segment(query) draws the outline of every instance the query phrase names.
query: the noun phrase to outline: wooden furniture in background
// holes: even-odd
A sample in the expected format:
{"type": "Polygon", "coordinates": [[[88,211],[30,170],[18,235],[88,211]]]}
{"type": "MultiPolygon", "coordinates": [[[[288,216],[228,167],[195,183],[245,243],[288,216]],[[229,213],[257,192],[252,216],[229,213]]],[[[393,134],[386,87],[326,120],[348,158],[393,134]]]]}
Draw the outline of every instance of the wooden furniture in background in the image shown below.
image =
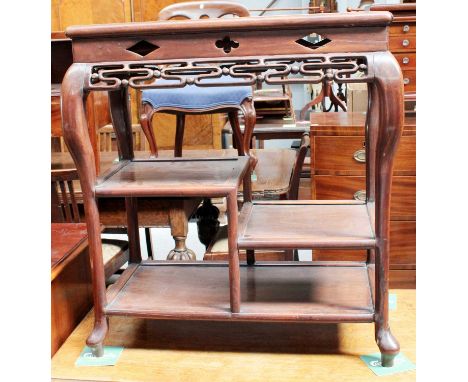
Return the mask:
{"type": "MultiPolygon", "coordinates": [[[[112,23],[120,23],[134,21],[154,21],[161,10],[166,6],[186,0],[141,0],[137,1],[127,0],[99,0],[95,1],[81,0],[53,0],[51,4],[52,58],[52,152],[66,151],[62,137],[61,129],[60,102],[60,84],[64,74],[72,62],[71,43],[65,36],[64,32],[67,26],[112,23]]],[[[185,149],[221,149],[221,130],[225,123],[225,117],[221,113],[211,115],[191,115],[186,117],[185,149]]],[[[95,150],[96,168],[99,172],[98,129],[111,123],[106,92],[93,92],[88,98],[87,104],[89,128],[93,146],[95,150]]],[[[176,118],[172,115],[161,113],[155,116],[153,123],[153,129],[160,149],[173,149],[176,126],[176,118]]],[[[139,124],[138,112],[139,96],[137,91],[131,91],[132,113],[132,123],[139,124]]]]}
{"type": "MultiPolygon", "coordinates": [[[[403,87],[400,69],[388,51],[387,28],[392,16],[387,11],[351,14],[301,15],[282,17],[240,18],[73,27],[66,31],[73,41],[74,63],[64,79],[62,90],[64,136],[76,162],[81,181],[93,267],[94,327],[87,341],[96,356],[102,356],[102,345],[108,331],[108,316],[121,315],[151,318],[206,320],[348,322],[375,322],[375,341],[381,351],[383,367],[392,366],[400,346],[389,329],[388,290],[390,194],[394,156],[403,126],[403,87]],[[344,83],[357,80],[368,83],[371,94],[366,146],[368,150],[366,201],[309,202],[291,201],[251,202],[250,181],[251,162],[248,157],[238,157],[227,160],[192,160],[183,158],[138,161],[134,159],[128,103],[128,87],[158,88],[157,71],[164,78],[179,67],[183,62],[183,74],[173,86],[182,88],[187,82],[207,86],[220,86],[215,83],[202,83],[207,74],[220,78],[224,66],[239,80],[231,86],[251,84],[258,79],[252,76],[261,66],[266,74],[262,79],[269,84],[284,75],[303,73],[304,78],[287,77],[285,83],[318,83],[331,66],[334,79],[344,83]],[[137,231],[137,197],[227,196],[229,233],[229,265],[141,261],[137,231]],[[106,295],[100,244],[97,198],[126,197],[130,247],[130,265],[106,295]],[[84,104],[88,93],[97,90],[109,92],[113,123],[119,142],[121,160],[110,173],[98,178],[93,169],[94,158],[86,127],[84,104]],[[367,263],[292,263],[246,265],[239,267],[238,249],[293,249],[297,248],[368,249],[367,263]],[[330,41],[317,47],[305,46],[298,41],[312,31],[327,37],[330,41]],[[144,56],[128,49],[143,40],[159,47],[144,56]],[[237,188],[244,178],[244,205],[238,218],[237,188]],[[226,52],[215,44],[219,39],[237,43],[234,53],[226,52]]],[[[247,128],[243,142],[251,142],[247,128]]]]}
{"type": "MultiPolygon", "coordinates": [[[[51,171],[51,219],[52,223],[79,223],[84,220],[80,215],[80,210],[78,202],[81,198],[77,195],[76,188],[79,190],[79,179],[76,169],[56,169],[51,171]]],[[[106,280],[120,269],[129,260],[128,249],[128,242],[123,240],[107,239],[102,239],[102,249],[106,280]]]]}
{"type": "MultiPolygon", "coordinates": [[[[368,150],[365,146],[365,113],[311,113],[311,152],[312,198],[322,200],[349,199],[366,200],[366,166],[368,150]]],[[[414,288],[416,283],[416,125],[414,117],[406,116],[401,141],[395,159],[392,190],[392,202],[390,210],[390,283],[392,287],[414,288]]],[[[318,261],[341,260],[365,260],[367,256],[366,251],[347,251],[313,250],[313,259],[318,261]]]]}
{"type": "Polygon", "coordinates": [[[403,77],[405,96],[416,93],[416,3],[406,3],[404,4],[377,4],[370,7],[370,11],[388,11],[392,13],[394,18],[389,29],[389,48],[397,60],[403,72],[403,77]]]}
{"type": "MultiPolygon", "coordinates": [[[[144,228],[166,226],[171,228],[171,232],[179,252],[190,251],[185,244],[188,232],[188,220],[195,212],[202,200],[201,198],[185,199],[165,199],[143,198],[139,204],[139,222],[144,228]]],[[[99,199],[100,223],[110,230],[126,227],[127,223],[124,198],[99,199]]],[[[73,192],[74,198],[78,204],[79,219],[84,222],[83,197],[81,185],[77,178],[75,165],[69,153],[52,153],[52,173],[71,173],[73,192]]],[[[101,168],[104,173],[110,169],[118,157],[118,152],[101,152],[101,168]]],[[[153,251],[149,233],[146,232],[147,247],[148,257],[152,258],[153,251]]],[[[149,157],[149,152],[135,152],[136,157],[143,159],[149,157]]],[[[159,154],[164,157],[170,157],[172,153],[163,151],[159,154]]],[[[53,207],[59,204],[52,202],[52,216],[56,213],[53,207]]],[[[69,199],[68,185],[64,184],[66,194],[69,199]]],[[[61,207],[62,214],[67,212],[61,207]]],[[[52,198],[54,198],[54,190],[52,190],[52,198]]]]}
{"type": "MultiPolygon", "coordinates": [[[[63,139],[61,112],[60,104],[61,92],[61,83],[66,72],[73,61],[71,41],[62,33],[53,31],[51,43],[51,138],[51,148],[53,152],[62,152],[67,151],[63,139]]],[[[88,131],[95,156],[95,163],[96,171],[99,171],[99,155],[98,132],[101,127],[110,122],[108,110],[107,95],[102,92],[96,92],[87,99],[88,127],[88,131]]]]}
{"type": "Polygon", "coordinates": [[[52,223],[51,230],[51,355],[53,356],[75,328],[92,307],[92,291],[86,224],[52,223]]]}

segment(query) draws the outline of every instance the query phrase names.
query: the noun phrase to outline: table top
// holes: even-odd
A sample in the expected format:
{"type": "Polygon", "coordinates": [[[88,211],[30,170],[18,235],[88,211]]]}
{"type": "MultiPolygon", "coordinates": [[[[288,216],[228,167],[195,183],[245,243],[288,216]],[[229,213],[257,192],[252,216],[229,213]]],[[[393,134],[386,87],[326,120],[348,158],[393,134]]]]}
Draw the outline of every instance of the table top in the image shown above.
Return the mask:
{"type": "Polygon", "coordinates": [[[51,223],[51,263],[52,281],[59,274],[61,269],[67,264],[88,245],[86,223],[51,223]]]}
{"type": "MultiPolygon", "coordinates": [[[[297,324],[194,321],[153,320],[125,317],[111,317],[109,334],[105,342],[106,346],[123,346],[124,350],[115,366],[93,367],[76,367],[75,363],[93,326],[93,316],[91,311],[52,358],[52,380],[89,381],[152,381],[156,380],[165,381],[205,380],[220,381],[296,381],[315,380],[323,382],[342,380],[357,382],[376,381],[376,377],[358,356],[378,352],[374,339],[374,324],[297,324]]],[[[391,311],[392,330],[399,340],[404,354],[412,361],[416,361],[416,290],[391,290],[397,297],[397,309],[391,311]]],[[[416,371],[392,375],[391,382],[415,381],[416,371]]]]}
{"type": "MultiPolygon", "coordinates": [[[[254,193],[267,193],[271,194],[288,192],[289,184],[292,169],[296,159],[296,154],[295,150],[285,149],[262,149],[251,151],[258,159],[258,163],[256,167],[256,179],[252,183],[252,189],[254,193]]],[[[223,158],[228,158],[237,156],[237,150],[231,149],[221,149],[219,150],[185,150],[183,153],[184,158],[204,158],[208,157],[223,158]]],[[[68,152],[62,153],[53,152],[52,159],[51,169],[58,169],[74,168],[75,166],[70,154],[68,152]]],[[[107,171],[112,165],[118,157],[117,152],[101,152],[101,173],[107,171]]],[[[173,150],[161,150],[159,153],[159,158],[169,158],[173,157],[173,150]]],[[[135,151],[135,158],[140,159],[149,158],[150,153],[143,151],[135,151]]],[[[79,200],[81,191],[78,181],[78,184],[74,184],[79,200]]]]}

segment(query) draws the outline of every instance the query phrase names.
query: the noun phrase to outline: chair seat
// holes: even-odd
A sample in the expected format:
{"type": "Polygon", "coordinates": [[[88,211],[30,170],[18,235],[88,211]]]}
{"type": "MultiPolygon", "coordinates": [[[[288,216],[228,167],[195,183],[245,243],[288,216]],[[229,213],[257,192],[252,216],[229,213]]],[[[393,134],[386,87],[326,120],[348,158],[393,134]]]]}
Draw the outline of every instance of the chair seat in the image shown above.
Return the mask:
{"type": "Polygon", "coordinates": [[[105,278],[107,279],[120,269],[129,259],[128,246],[128,241],[112,239],[102,239],[102,250],[103,260],[105,271],[105,278]]]}
{"type": "MultiPolygon", "coordinates": [[[[252,86],[233,86],[211,87],[201,87],[194,85],[188,85],[183,88],[151,89],[142,91],[142,101],[151,104],[154,109],[169,108],[177,108],[190,110],[195,109],[210,110],[218,108],[233,106],[237,107],[247,98],[252,97],[252,86]]],[[[238,82],[238,79],[226,76],[220,78],[203,80],[206,82],[219,83],[222,82],[238,82]]],[[[161,79],[157,81],[159,85],[173,83],[177,81],[161,79]]]]}

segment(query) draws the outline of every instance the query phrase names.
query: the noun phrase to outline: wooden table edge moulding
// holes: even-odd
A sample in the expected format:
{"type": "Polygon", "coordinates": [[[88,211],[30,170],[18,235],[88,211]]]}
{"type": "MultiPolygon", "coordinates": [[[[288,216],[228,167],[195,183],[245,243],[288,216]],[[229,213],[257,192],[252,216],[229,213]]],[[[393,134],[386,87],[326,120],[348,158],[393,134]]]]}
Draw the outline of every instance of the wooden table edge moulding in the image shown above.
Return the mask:
{"type": "Polygon", "coordinates": [[[107,317],[113,315],[135,316],[151,319],[223,320],[329,323],[350,322],[375,322],[375,341],[382,355],[382,366],[392,366],[400,347],[389,327],[388,297],[390,194],[394,156],[403,126],[403,85],[400,67],[388,48],[387,27],[393,18],[389,12],[301,15],[118,24],[71,27],[65,32],[72,39],[74,63],[68,70],[62,85],[62,108],[64,136],[79,173],[82,186],[92,265],[94,301],[94,327],[87,341],[96,356],[102,356],[104,340],[109,329],[107,317]],[[182,158],[141,161],[133,160],[128,88],[158,88],[158,78],[175,80],[169,87],[251,85],[258,81],[273,84],[320,83],[325,77],[344,83],[367,82],[370,98],[366,129],[366,145],[368,149],[366,201],[285,201],[251,202],[250,178],[255,162],[249,151],[253,125],[247,126],[242,137],[245,156],[204,161],[182,158]],[[138,241],[137,198],[142,196],[161,197],[205,197],[228,196],[229,263],[141,261],[138,241]],[[126,197],[131,263],[113,287],[106,292],[100,244],[98,197],[126,197]],[[118,141],[120,162],[109,172],[97,179],[94,166],[94,157],[86,125],[85,101],[88,94],[93,90],[108,91],[113,123],[118,141]],[[255,263],[254,249],[328,248],[341,249],[367,249],[367,262],[255,263]],[[244,204],[238,217],[237,189],[244,180],[244,204]],[[207,78],[218,78],[226,74],[238,80],[226,84],[203,81],[207,78]],[[248,264],[239,264],[238,249],[246,249],[250,253],[248,264]],[[313,43],[307,38],[312,32],[321,35],[321,41],[313,43]]]}

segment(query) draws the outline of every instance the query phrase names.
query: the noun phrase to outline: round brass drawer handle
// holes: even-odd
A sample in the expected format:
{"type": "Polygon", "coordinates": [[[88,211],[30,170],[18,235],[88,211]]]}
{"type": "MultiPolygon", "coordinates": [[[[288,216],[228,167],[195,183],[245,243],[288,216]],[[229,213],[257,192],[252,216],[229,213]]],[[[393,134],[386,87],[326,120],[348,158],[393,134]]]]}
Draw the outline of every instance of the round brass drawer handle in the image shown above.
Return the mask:
{"type": "Polygon", "coordinates": [[[354,152],[353,157],[357,162],[364,163],[366,162],[366,153],[365,149],[361,149],[354,152]]]}
{"type": "Polygon", "coordinates": [[[402,41],[402,45],[405,47],[409,46],[410,43],[408,39],[405,39],[402,41]]]}
{"type": "Polygon", "coordinates": [[[410,79],[408,78],[404,78],[403,81],[405,85],[408,85],[410,83],[410,79]]]}
{"type": "Polygon", "coordinates": [[[409,57],[403,57],[402,62],[404,64],[408,64],[410,61],[409,57]]]}
{"type": "Polygon", "coordinates": [[[366,201],[366,191],[364,190],[359,190],[355,192],[353,196],[355,200],[362,201],[366,201]]]}
{"type": "Polygon", "coordinates": [[[410,30],[410,26],[408,25],[404,25],[403,28],[403,32],[409,32],[410,30]]]}

